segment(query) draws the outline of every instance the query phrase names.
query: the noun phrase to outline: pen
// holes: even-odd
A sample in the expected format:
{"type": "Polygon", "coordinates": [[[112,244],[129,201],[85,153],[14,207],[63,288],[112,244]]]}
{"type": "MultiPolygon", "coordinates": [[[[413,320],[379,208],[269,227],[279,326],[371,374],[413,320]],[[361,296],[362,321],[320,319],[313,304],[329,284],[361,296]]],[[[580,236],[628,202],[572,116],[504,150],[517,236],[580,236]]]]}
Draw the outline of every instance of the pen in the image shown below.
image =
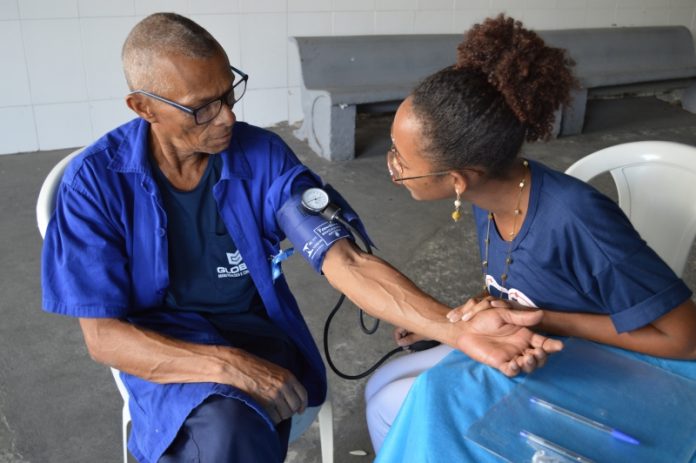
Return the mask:
{"type": "Polygon", "coordinates": [[[529,398],[531,402],[549,410],[572,419],[595,429],[605,432],[617,439],[634,445],[639,445],[640,443],[637,439],[627,434],[609,426],[583,416],[533,396],[529,398]]]}
{"type": "Polygon", "coordinates": [[[539,447],[549,450],[561,456],[576,462],[583,463],[595,463],[594,461],[552,442],[525,430],[521,430],[520,435],[526,438],[528,442],[535,444],[539,447]]]}

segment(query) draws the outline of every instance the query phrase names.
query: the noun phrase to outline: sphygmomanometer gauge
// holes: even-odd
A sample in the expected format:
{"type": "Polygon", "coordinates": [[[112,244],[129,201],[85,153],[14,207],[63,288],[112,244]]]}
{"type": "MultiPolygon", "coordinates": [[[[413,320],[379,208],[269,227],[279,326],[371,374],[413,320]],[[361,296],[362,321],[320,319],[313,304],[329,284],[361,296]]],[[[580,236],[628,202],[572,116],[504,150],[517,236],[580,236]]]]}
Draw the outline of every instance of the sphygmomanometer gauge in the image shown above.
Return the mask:
{"type": "Polygon", "coordinates": [[[324,189],[313,187],[315,188],[310,188],[304,191],[301,197],[302,206],[309,211],[315,213],[321,213],[328,206],[330,201],[329,196],[324,189]]]}

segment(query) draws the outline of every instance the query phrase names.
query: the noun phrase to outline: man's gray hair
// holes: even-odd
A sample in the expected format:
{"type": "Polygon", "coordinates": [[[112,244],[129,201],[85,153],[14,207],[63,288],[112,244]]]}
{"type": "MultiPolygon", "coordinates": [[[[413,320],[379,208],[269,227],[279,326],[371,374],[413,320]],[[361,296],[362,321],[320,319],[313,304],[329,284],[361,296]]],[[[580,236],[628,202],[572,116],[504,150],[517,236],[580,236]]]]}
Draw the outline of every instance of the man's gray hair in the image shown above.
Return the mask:
{"type": "Polygon", "coordinates": [[[152,91],[160,91],[168,86],[166,82],[161,81],[159,74],[154,67],[156,59],[168,55],[181,55],[193,58],[208,58],[218,53],[224,53],[222,48],[209,32],[192,20],[174,13],[155,13],[141,20],[131,31],[125,41],[122,50],[122,59],[125,76],[130,90],[145,89],[152,91]]]}

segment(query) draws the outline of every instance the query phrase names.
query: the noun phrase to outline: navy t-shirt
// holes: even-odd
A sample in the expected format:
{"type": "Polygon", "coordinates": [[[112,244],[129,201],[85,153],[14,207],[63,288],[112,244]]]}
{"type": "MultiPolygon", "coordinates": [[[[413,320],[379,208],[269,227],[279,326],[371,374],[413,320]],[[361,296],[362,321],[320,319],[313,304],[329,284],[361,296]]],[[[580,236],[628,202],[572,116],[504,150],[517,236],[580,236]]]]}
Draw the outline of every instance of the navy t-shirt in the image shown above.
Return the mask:
{"type": "Polygon", "coordinates": [[[258,301],[256,288],[240,253],[227,230],[218,213],[212,190],[220,175],[220,157],[211,155],[205,171],[199,183],[192,191],[179,191],[166,178],[159,168],[155,166],[155,178],[160,190],[167,215],[167,229],[170,285],[165,298],[165,305],[170,309],[216,313],[243,313],[249,311],[253,301],[258,301]]]}
{"type": "MultiPolygon", "coordinates": [[[[525,305],[560,311],[609,314],[618,332],[630,331],[645,326],[673,309],[691,296],[691,291],[641,238],[617,204],[586,183],[538,163],[530,161],[531,187],[528,211],[521,229],[512,242],[511,263],[507,271],[508,277],[504,288],[501,283],[510,244],[503,240],[492,222],[490,230],[489,259],[486,284],[492,295],[506,296],[525,305]]],[[[485,243],[487,224],[487,211],[473,206],[481,252],[485,255],[485,243]]]]}
{"type": "Polygon", "coordinates": [[[165,310],[201,312],[234,346],[243,348],[284,366],[290,366],[284,361],[280,361],[273,355],[267,356],[260,353],[261,346],[270,345],[269,337],[282,343],[274,351],[293,350],[292,343],[286,334],[270,321],[243,258],[220,217],[213,194],[213,188],[220,176],[221,158],[212,154],[200,182],[193,190],[183,191],[176,189],[153,162],[154,177],[158,184],[167,216],[168,255],[170,284],[165,295],[165,310]]]}

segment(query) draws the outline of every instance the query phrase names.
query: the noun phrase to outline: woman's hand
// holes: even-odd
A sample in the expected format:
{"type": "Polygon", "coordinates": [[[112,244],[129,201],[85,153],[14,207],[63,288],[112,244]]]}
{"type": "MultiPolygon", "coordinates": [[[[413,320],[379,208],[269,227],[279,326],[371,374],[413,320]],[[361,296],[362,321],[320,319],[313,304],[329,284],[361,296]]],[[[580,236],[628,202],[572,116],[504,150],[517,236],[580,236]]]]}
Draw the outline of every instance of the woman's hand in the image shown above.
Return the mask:
{"type": "Polygon", "coordinates": [[[489,295],[482,297],[472,297],[464,304],[454,309],[446,315],[450,322],[467,321],[471,320],[476,314],[489,309],[498,308],[518,308],[517,305],[508,300],[504,300],[489,295]]]}
{"type": "Polygon", "coordinates": [[[395,327],[393,333],[394,339],[397,345],[401,347],[405,347],[415,343],[415,342],[428,339],[428,338],[409,331],[403,328],[399,327],[395,327]]]}

